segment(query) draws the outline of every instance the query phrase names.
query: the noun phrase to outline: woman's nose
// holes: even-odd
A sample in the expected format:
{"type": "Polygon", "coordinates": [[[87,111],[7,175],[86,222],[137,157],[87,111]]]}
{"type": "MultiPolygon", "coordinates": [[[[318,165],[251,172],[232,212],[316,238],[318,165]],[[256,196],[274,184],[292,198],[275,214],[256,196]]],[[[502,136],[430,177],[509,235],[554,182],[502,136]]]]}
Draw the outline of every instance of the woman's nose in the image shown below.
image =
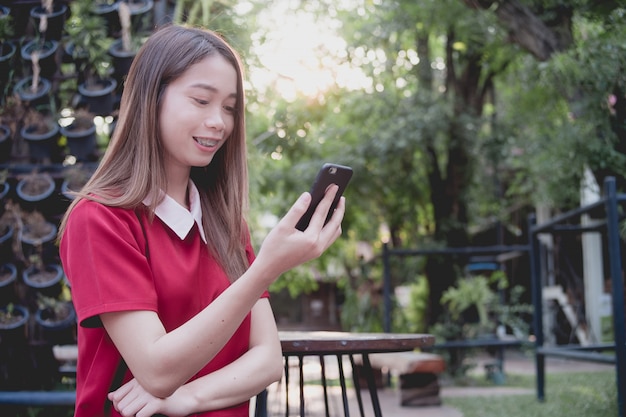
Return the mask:
{"type": "Polygon", "coordinates": [[[205,118],[204,123],[206,127],[220,131],[224,130],[225,124],[223,116],[221,107],[216,108],[212,107],[205,118]]]}

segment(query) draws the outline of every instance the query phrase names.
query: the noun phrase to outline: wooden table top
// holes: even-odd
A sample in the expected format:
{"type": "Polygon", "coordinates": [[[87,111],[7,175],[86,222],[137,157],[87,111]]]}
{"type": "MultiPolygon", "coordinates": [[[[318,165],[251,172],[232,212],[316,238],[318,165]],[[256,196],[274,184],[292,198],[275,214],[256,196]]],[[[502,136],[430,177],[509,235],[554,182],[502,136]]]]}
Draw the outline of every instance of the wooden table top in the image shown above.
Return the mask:
{"type": "Polygon", "coordinates": [[[395,333],[359,333],[324,331],[280,331],[279,335],[281,342],[283,353],[294,355],[303,354],[308,355],[331,354],[353,354],[393,352],[409,351],[419,348],[432,346],[435,340],[434,336],[429,334],[395,333]]]}

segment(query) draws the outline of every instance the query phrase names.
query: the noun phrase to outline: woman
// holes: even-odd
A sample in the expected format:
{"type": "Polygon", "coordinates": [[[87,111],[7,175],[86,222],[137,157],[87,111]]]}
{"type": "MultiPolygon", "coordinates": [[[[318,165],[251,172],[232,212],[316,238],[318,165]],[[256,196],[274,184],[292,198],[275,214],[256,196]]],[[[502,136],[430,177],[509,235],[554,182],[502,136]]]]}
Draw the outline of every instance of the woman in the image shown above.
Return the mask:
{"type": "Polygon", "coordinates": [[[303,233],[294,228],[312,200],[308,192],[303,194],[266,238],[255,260],[244,218],[247,196],[247,182],[242,71],[238,56],[221,38],[208,31],[171,25],[154,32],[137,55],[126,80],[116,132],[97,170],[69,208],[60,227],[60,252],[79,319],[76,417],[104,415],[107,396],[113,403],[112,415],[149,416],[155,414],[248,417],[249,399],[280,378],[282,371],[281,349],[266,289],[281,273],[321,255],[340,235],[345,205],[343,197],[329,224],[323,225],[337,187],[330,188],[309,226],[303,233]],[[117,368],[126,372],[121,387],[111,386],[117,368]]]}

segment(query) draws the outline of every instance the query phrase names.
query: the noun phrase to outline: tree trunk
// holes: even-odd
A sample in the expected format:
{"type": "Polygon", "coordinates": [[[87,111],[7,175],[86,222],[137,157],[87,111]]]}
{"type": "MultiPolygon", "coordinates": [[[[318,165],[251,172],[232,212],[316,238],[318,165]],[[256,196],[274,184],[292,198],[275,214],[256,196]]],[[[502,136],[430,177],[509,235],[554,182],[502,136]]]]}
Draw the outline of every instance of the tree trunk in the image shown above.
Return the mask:
{"type": "MultiPolygon", "coordinates": [[[[447,44],[447,89],[449,98],[454,102],[454,111],[448,132],[448,140],[447,155],[443,158],[439,157],[433,144],[426,149],[430,159],[429,181],[435,224],[435,240],[450,248],[466,247],[469,243],[469,237],[467,233],[468,215],[466,191],[470,188],[473,168],[470,154],[471,132],[467,132],[465,120],[482,114],[487,89],[485,83],[491,85],[492,73],[484,74],[481,55],[473,54],[463,57],[461,62],[453,58],[452,45],[455,41],[454,33],[449,33],[447,44]],[[446,160],[446,165],[443,171],[439,168],[439,160],[446,160]],[[462,64],[462,68],[456,67],[462,64]]],[[[430,256],[424,269],[429,282],[429,305],[427,317],[429,325],[437,322],[444,311],[440,301],[442,294],[456,282],[458,272],[455,267],[460,259],[452,259],[450,255],[430,256]]],[[[425,65],[430,63],[426,60],[425,65]]]]}

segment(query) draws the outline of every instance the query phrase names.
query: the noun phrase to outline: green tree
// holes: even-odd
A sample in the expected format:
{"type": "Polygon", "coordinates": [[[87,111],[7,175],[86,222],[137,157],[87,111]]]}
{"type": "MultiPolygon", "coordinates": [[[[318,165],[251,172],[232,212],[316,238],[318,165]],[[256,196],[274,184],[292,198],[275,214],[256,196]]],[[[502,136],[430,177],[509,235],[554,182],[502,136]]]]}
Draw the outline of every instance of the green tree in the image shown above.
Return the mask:
{"type": "MultiPolygon", "coordinates": [[[[342,21],[341,32],[348,44],[345,60],[363,71],[371,83],[359,90],[333,89],[321,97],[286,102],[267,95],[259,103],[271,112],[252,136],[261,155],[272,155],[262,164],[263,174],[258,184],[259,194],[272,199],[282,208],[307,186],[321,162],[328,160],[352,165],[356,172],[348,191],[349,210],[344,224],[349,243],[330,256],[343,257],[346,274],[353,282],[359,273],[352,247],[355,240],[368,240],[378,247],[381,238],[387,238],[393,247],[462,247],[471,243],[469,227],[494,219],[512,223],[511,214],[540,203],[563,209],[577,203],[581,174],[589,166],[600,180],[609,174],[624,179],[624,49],[625,41],[624,9],[616,2],[527,0],[500,1],[440,0],[364,2],[355,6],[321,0],[302,7],[342,21]],[[388,236],[380,235],[383,224],[388,228],[388,236]]],[[[429,322],[434,323],[442,312],[441,294],[456,281],[457,269],[448,258],[430,257],[423,268],[429,281],[429,322]]],[[[412,281],[420,272],[395,262],[394,279],[412,281]]]]}
{"type": "MultiPolygon", "coordinates": [[[[494,79],[504,72],[515,51],[506,47],[506,37],[495,28],[495,19],[487,14],[472,14],[458,1],[395,1],[365,8],[360,15],[365,17],[346,29],[346,36],[351,40],[351,59],[364,61],[376,86],[362,106],[369,107],[361,114],[370,114],[360,145],[367,161],[368,176],[377,177],[384,182],[382,188],[391,198],[381,205],[378,197],[367,195],[370,204],[374,198],[381,209],[380,218],[389,224],[391,244],[396,247],[435,244],[447,247],[463,247],[470,243],[468,228],[470,223],[469,198],[477,170],[486,160],[478,152],[491,122],[491,114],[485,114],[486,105],[494,102],[494,79]]],[[[448,258],[428,257],[425,268],[430,290],[429,321],[434,322],[443,310],[439,301],[443,292],[457,280],[455,266],[448,258]]]]}
{"type": "Polygon", "coordinates": [[[517,130],[519,137],[516,142],[519,157],[510,161],[517,174],[511,192],[515,195],[528,195],[529,190],[535,190],[535,202],[549,203],[559,207],[570,207],[577,203],[580,182],[585,168],[589,168],[600,185],[608,175],[616,178],[619,190],[626,189],[626,84],[625,68],[626,10],[623,1],[485,1],[463,0],[469,7],[476,10],[488,10],[508,33],[510,41],[528,53],[501,82],[507,83],[509,96],[504,98],[508,105],[502,113],[501,124],[517,130]]]}

